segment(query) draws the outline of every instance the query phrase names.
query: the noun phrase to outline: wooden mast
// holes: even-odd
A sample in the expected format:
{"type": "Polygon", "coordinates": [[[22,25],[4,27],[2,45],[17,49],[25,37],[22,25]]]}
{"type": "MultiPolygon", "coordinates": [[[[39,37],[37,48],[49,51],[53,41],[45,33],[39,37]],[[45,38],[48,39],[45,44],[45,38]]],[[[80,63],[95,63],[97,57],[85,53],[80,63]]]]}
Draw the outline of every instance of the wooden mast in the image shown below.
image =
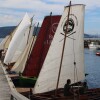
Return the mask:
{"type": "Polygon", "coordinates": [[[70,0],[69,6],[68,17],[66,23],[66,29],[64,37],[64,41],[63,46],[61,58],[59,70],[57,82],[55,93],[55,98],[57,95],[59,82],[61,71],[63,59],[65,46],[67,36],[68,32],[69,19],[70,12],[71,2],[70,0]]]}
{"type": "Polygon", "coordinates": [[[33,50],[32,46],[36,37],[37,32],[39,24],[39,21],[36,28],[36,29],[32,42],[31,47],[29,53],[27,60],[28,60],[29,57],[31,53],[32,48],[33,50]]]}
{"type": "MultiPolygon", "coordinates": [[[[28,60],[31,54],[31,50],[33,49],[33,44],[35,40],[37,31],[38,30],[39,22],[38,22],[34,36],[33,38],[32,36],[32,41],[31,46],[29,51],[28,56],[25,63],[25,67],[28,63],[28,60]]],[[[25,69],[24,68],[24,70],[25,70],[25,69]]]]}
{"type": "Polygon", "coordinates": [[[31,18],[31,24],[29,28],[29,32],[27,42],[28,45],[28,42],[30,34],[31,31],[33,18],[34,16],[31,18]]]}

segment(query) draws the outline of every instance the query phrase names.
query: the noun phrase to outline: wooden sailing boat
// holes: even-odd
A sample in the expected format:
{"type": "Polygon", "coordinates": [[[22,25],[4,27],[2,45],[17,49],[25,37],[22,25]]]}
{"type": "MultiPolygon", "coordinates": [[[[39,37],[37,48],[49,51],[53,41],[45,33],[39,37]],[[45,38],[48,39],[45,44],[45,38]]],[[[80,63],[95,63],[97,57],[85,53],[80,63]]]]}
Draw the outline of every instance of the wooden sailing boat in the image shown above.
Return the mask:
{"type": "MultiPolygon", "coordinates": [[[[23,73],[26,63],[27,59],[30,54],[30,52],[31,52],[33,47],[36,40],[36,35],[35,35],[31,37],[29,35],[29,39],[27,39],[27,44],[25,49],[22,54],[21,54],[19,58],[14,65],[11,70],[11,71],[15,71],[16,73],[20,73],[18,72],[23,73]]],[[[32,26],[32,22],[33,18],[32,17],[31,23],[30,32],[28,33],[32,35],[34,28],[34,26],[32,26]]]]}
{"type": "Polygon", "coordinates": [[[8,65],[12,63],[16,62],[16,61],[20,55],[21,55],[27,44],[28,36],[29,36],[30,39],[32,36],[32,34],[29,35],[31,36],[28,35],[30,27],[31,23],[31,20],[27,14],[28,13],[26,13],[23,19],[19,25],[13,37],[11,43],[10,41],[9,47],[6,54],[4,61],[5,64],[8,65]]]}
{"type": "Polygon", "coordinates": [[[25,68],[25,65],[29,54],[33,39],[34,39],[34,43],[33,44],[33,46],[36,40],[36,37],[33,36],[29,41],[28,45],[26,47],[23,53],[22,54],[16,62],[12,68],[11,71],[15,71],[16,73],[19,73],[20,72],[23,73],[24,70],[25,68]],[[35,39],[34,39],[35,38],[35,39]]]}
{"type": "MultiPolygon", "coordinates": [[[[27,60],[29,58],[30,54],[31,53],[35,43],[37,37],[35,33],[34,32],[34,36],[31,37],[29,41],[28,39],[28,43],[23,53],[22,54],[16,62],[12,68],[11,71],[15,71],[16,73],[20,73],[18,72],[23,73],[23,71],[24,71],[27,60]]],[[[38,29],[39,22],[37,25],[37,29],[36,30],[38,29]]],[[[31,29],[32,34],[33,32],[33,30],[31,29]]],[[[30,27],[33,28],[34,28],[34,26],[30,27]]]]}
{"type": "MultiPolygon", "coordinates": [[[[61,94],[59,90],[63,88],[65,84],[67,79],[71,79],[71,84],[76,83],[85,79],[84,66],[84,43],[83,45],[84,38],[83,40],[84,34],[84,10],[85,6],[81,4],[79,5],[71,5],[71,1],[70,4],[70,5],[66,7],[65,8],[58,26],[52,42],[48,52],[47,54],[41,70],[40,72],[34,88],[33,89],[33,95],[34,93],[33,99],[36,100],[49,100],[47,99],[54,100],[65,100],[69,98],[62,98],[65,96],[60,97],[57,95],[61,94]]],[[[82,100],[81,98],[80,100],[82,100]]]]}
{"type": "Polygon", "coordinates": [[[35,77],[38,77],[38,72],[39,74],[42,65],[41,65],[43,62],[47,53],[52,40],[52,39],[57,27],[61,16],[46,16],[44,20],[38,36],[37,39],[33,37],[32,41],[31,39],[25,50],[21,56],[15,64],[11,70],[12,71],[14,71],[18,73],[20,72],[24,74],[21,77],[19,77],[17,76],[16,78],[14,77],[13,81],[16,87],[33,87],[35,83],[37,78],[35,77]],[[39,66],[38,64],[37,62],[39,62],[39,66]],[[38,70],[35,69],[37,68],[38,70]],[[35,41],[36,39],[36,43],[35,41]],[[30,49],[31,47],[31,51],[30,49]],[[42,51],[42,55],[41,53],[42,51]],[[30,71],[31,69],[31,73],[30,71]],[[24,73],[23,72],[24,70],[24,73]]]}
{"type": "Polygon", "coordinates": [[[36,41],[30,56],[27,61],[24,72],[23,73],[24,76],[33,77],[38,77],[38,75],[40,71],[41,68],[46,56],[48,51],[51,44],[51,42],[55,33],[57,27],[60,19],[62,17],[60,16],[55,16],[49,15],[51,16],[46,16],[44,19],[43,23],[40,30],[36,41]]]}
{"type": "Polygon", "coordinates": [[[5,44],[9,37],[9,35],[5,37],[0,44],[0,59],[4,58],[5,53],[7,49],[5,46],[5,44]]]}
{"type": "Polygon", "coordinates": [[[4,57],[6,53],[10,43],[16,31],[20,24],[20,23],[16,26],[18,27],[14,27],[16,28],[9,34],[4,38],[0,44],[0,50],[3,50],[3,55],[4,57]]]}
{"type": "Polygon", "coordinates": [[[7,35],[2,41],[0,44],[0,50],[4,50],[5,48],[5,46],[4,46],[9,37],[9,35],[7,35]]]}
{"type": "Polygon", "coordinates": [[[2,52],[1,56],[4,58],[8,48],[14,34],[15,34],[15,29],[16,31],[17,27],[12,31],[14,32],[12,32],[4,38],[0,44],[0,50],[2,50],[2,51],[1,54],[2,52]]]}

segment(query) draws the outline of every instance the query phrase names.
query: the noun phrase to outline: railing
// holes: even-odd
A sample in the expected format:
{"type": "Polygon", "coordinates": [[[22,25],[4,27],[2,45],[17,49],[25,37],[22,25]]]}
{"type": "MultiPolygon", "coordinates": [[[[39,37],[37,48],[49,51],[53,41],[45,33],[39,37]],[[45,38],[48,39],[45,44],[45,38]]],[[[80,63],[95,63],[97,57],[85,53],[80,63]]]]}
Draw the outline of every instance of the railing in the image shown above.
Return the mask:
{"type": "Polygon", "coordinates": [[[15,91],[11,91],[11,95],[10,100],[29,100],[29,99],[19,93],[15,91]]]}
{"type": "Polygon", "coordinates": [[[29,100],[29,99],[17,92],[17,91],[11,79],[8,75],[7,71],[6,70],[3,66],[1,63],[1,65],[3,70],[9,85],[11,91],[11,95],[10,100],[29,100]]]}

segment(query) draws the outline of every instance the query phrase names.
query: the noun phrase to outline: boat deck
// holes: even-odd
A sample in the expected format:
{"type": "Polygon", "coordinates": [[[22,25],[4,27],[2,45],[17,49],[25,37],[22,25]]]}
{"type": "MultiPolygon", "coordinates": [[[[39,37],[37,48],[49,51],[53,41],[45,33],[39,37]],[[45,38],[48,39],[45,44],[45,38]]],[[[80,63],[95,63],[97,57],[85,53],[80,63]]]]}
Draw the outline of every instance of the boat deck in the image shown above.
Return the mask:
{"type": "MultiPolygon", "coordinates": [[[[76,96],[74,97],[74,96],[64,97],[62,93],[59,94],[56,98],[53,98],[54,97],[54,95],[50,95],[49,97],[48,94],[40,94],[40,95],[30,95],[30,97],[31,99],[30,100],[100,100],[100,88],[97,88],[97,89],[90,89],[84,94],[79,96],[76,96]]],[[[28,97],[28,96],[30,93],[29,92],[26,92],[26,96],[24,92],[20,94],[23,94],[24,96],[28,97]],[[24,94],[23,94],[24,93],[24,94]]]]}
{"type": "MultiPolygon", "coordinates": [[[[0,64],[0,100],[10,100],[10,96],[11,94],[10,94],[10,88],[8,83],[3,71],[4,72],[1,66],[1,64],[0,64]]],[[[0,62],[1,63],[1,62],[0,62]]]]}

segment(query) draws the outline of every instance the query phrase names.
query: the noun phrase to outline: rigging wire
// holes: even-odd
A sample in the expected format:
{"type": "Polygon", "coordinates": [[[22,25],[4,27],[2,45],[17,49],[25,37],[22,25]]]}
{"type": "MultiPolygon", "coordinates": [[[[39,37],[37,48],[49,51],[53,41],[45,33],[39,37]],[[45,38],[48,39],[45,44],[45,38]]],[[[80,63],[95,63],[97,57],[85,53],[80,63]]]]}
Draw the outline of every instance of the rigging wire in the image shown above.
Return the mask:
{"type": "MultiPolygon", "coordinates": [[[[77,65],[76,60],[75,47],[75,42],[76,40],[73,33],[72,37],[73,35],[72,39],[73,38],[72,40],[73,44],[72,42],[73,50],[73,54],[74,62],[73,60],[74,68],[74,83],[78,82],[78,71],[77,73],[78,70],[76,65],[76,63],[77,65]]],[[[80,100],[79,95],[79,86],[78,89],[78,100],[80,100]]],[[[72,10],[70,6],[70,15],[72,14],[72,10]]],[[[75,100],[75,95],[74,96],[74,100],[75,100]]],[[[73,18],[72,17],[72,16],[69,17],[73,18]]],[[[75,90],[74,93],[75,94],[75,90]]]]}

